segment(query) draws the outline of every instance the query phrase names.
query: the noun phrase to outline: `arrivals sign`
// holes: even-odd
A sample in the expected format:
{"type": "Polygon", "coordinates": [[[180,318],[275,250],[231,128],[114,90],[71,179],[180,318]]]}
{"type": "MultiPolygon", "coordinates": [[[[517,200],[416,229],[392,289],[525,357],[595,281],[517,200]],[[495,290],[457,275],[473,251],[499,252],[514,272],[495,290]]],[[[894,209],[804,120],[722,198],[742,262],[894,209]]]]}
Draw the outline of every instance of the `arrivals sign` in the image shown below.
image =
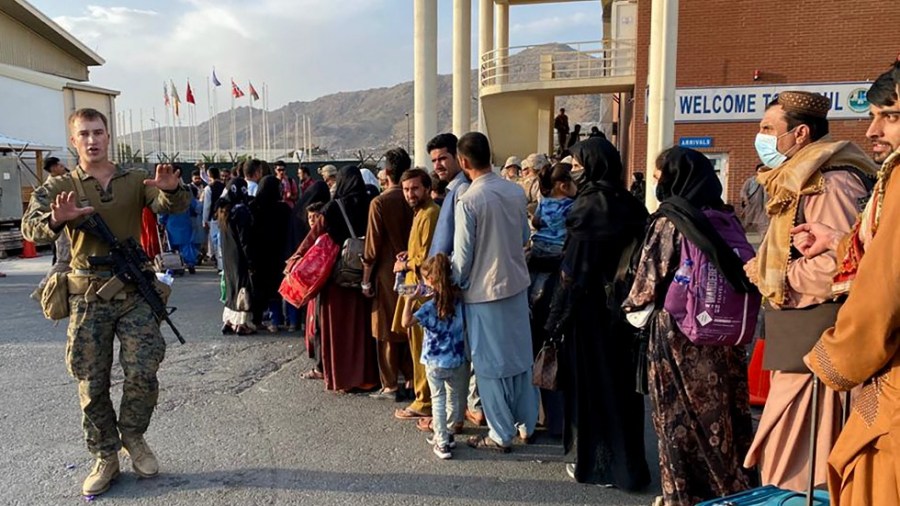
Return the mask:
{"type": "Polygon", "coordinates": [[[722,88],[680,88],[676,90],[676,123],[708,122],[758,122],[762,117],[767,103],[776,97],[779,92],[789,90],[813,92],[829,97],[833,103],[828,115],[828,120],[841,119],[868,119],[868,104],[866,93],[872,84],[868,82],[851,82],[849,83],[786,85],[746,86],[722,88]]]}

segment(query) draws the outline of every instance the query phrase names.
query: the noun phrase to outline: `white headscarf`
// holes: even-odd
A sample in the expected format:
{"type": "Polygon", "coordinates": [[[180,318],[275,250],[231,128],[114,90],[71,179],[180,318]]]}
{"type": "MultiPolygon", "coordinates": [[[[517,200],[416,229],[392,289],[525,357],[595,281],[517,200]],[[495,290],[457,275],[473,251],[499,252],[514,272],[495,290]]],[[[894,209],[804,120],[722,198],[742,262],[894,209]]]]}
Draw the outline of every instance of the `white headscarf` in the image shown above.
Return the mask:
{"type": "Polygon", "coordinates": [[[366,168],[362,168],[361,172],[364,182],[368,185],[372,185],[379,189],[380,192],[384,189],[382,189],[378,179],[370,170],[366,168]]]}

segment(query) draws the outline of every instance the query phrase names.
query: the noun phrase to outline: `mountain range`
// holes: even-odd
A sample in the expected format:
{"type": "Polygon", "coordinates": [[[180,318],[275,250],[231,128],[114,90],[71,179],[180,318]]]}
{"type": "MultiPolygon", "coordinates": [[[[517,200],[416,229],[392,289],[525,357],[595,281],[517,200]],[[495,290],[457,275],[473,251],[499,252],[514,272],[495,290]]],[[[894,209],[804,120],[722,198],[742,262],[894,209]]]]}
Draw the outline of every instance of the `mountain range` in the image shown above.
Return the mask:
{"type": "MultiPolygon", "coordinates": [[[[270,158],[289,158],[302,139],[295,127],[302,122],[303,115],[311,118],[312,143],[336,158],[358,156],[360,152],[378,157],[386,150],[398,146],[407,147],[407,139],[413,139],[413,81],[408,81],[395,86],[331,94],[306,102],[295,101],[268,112],[270,133],[270,158]]],[[[196,126],[196,136],[201,154],[224,156],[231,150],[231,111],[227,110],[196,126]],[[220,149],[210,149],[209,131],[213,121],[218,125],[220,149]]],[[[599,122],[611,99],[598,95],[576,95],[556,98],[556,107],[565,107],[571,124],[582,122],[599,122]]],[[[438,80],[438,131],[450,131],[452,122],[452,75],[439,75],[438,80]]],[[[575,51],[570,46],[559,44],[545,44],[528,48],[509,57],[511,73],[515,73],[517,68],[529,67],[528,63],[548,52],[575,51]]],[[[250,107],[244,106],[234,109],[238,152],[244,153],[250,150],[250,107]]],[[[255,107],[252,114],[256,157],[262,157],[263,110],[255,107]]],[[[159,150],[156,140],[165,138],[159,131],[148,129],[143,132],[145,151],[152,153],[159,150]]],[[[186,153],[190,129],[185,126],[173,129],[177,131],[179,152],[186,153]]],[[[130,145],[132,150],[139,150],[139,132],[121,136],[119,141],[130,145]]],[[[478,118],[477,101],[473,99],[471,115],[474,129],[478,118]]],[[[477,97],[477,73],[472,71],[472,97],[477,97]]]]}

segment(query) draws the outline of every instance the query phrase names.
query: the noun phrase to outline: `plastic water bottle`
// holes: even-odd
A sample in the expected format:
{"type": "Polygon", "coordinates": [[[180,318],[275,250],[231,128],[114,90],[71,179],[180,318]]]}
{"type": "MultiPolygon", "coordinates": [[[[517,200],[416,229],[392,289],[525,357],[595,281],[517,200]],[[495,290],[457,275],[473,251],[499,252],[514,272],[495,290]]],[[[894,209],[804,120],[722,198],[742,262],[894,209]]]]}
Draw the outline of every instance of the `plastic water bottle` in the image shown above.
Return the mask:
{"type": "Polygon", "coordinates": [[[164,273],[156,273],[157,279],[168,286],[172,286],[174,282],[174,278],[173,274],[171,270],[168,270],[164,273]]]}
{"type": "Polygon", "coordinates": [[[686,259],[682,264],[676,271],[674,277],[674,282],[682,285],[686,285],[690,282],[693,264],[692,260],[686,259]]]}
{"type": "Polygon", "coordinates": [[[400,293],[400,292],[405,280],[405,272],[396,272],[395,275],[395,281],[393,289],[396,293],[400,293]]]}

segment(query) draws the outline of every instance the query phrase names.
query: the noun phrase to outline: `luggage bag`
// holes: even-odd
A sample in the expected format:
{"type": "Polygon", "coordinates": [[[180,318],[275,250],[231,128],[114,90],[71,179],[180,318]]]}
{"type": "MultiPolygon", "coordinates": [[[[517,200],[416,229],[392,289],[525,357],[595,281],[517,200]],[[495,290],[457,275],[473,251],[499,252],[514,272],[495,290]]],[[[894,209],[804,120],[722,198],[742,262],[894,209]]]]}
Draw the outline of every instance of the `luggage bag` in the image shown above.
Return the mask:
{"type": "Polygon", "coordinates": [[[153,260],[153,267],[157,272],[164,273],[170,270],[175,275],[181,276],[185,274],[185,265],[179,252],[172,250],[168,239],[168,235],[163,225],[157,225],[157,230],[161,252],[153,260]]]}
{"type": "MultiPolygon", "coordinates": [[[[815,477],[816,444],[818,433],[819,399],[820,379],[813,374],[813,400],[811,404],[812,416],[810,420],[810,469],[807,487],[807,492],[799,492],[781,489],[773,485],[764,486],[744,491],[724,497],[701,502],[696,506],[827,506],[831,504],[828,490],[814,489],[815,477]]],[[[845,422],[849,411],[849,395],[844,395],[843,421],[845,422]]]]}

